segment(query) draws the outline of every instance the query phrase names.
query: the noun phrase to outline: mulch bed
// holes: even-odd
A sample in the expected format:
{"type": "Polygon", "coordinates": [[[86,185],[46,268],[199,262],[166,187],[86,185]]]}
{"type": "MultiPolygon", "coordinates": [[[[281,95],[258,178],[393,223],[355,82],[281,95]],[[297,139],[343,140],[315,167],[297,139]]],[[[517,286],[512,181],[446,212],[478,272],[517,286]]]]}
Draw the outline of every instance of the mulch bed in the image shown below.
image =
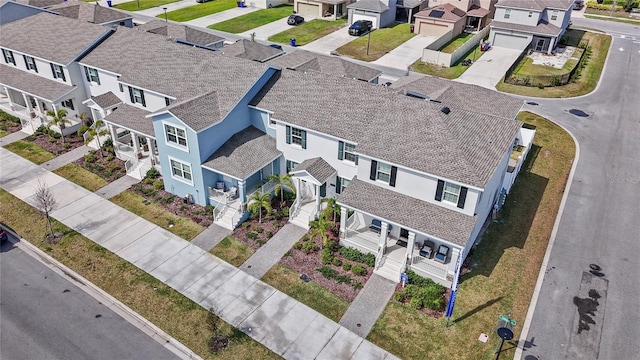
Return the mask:
{"type": "Polygon", "coordinates": [[[115,156],[110,150],[103,150],[103,155],[102,158],[97,150],[92,150],[84,157],[74,161],[75,164],[99,176],[109,183],[114,181],[122,176],[126,175],[125,162],[115,157],[115,156]]]}
{"type": "Polygon", "coordinates": [[[56,155],[60,155],[75,149],[84,145],[84,141],[83,137],[76,134],[75,133],[65,136],[65,142],[63,143],[61,138],[56,139],[47,134],[37,132],[32,135],[24,139],[33,143],[56,155]]]}
{"type": "Polygon", "coordinates": [[[251,217],[233,231],[232,236],[238,240],[244,243],[251,248],[256,250],[266,243],[278,231],[289,221],[288,212],[291,202],[285,202],[281,203],[276,197],[272,201],[273,214],[263,215],[261,224],[258,217],[251,217]]]}
{"type": "Polygon", "coordinates": [[[0,128],[4,129],[8,133],[14,133],[20,131],[22,128],[20,122],[14,122],[10,120],[2,118],[0,118],[0,128]]]}

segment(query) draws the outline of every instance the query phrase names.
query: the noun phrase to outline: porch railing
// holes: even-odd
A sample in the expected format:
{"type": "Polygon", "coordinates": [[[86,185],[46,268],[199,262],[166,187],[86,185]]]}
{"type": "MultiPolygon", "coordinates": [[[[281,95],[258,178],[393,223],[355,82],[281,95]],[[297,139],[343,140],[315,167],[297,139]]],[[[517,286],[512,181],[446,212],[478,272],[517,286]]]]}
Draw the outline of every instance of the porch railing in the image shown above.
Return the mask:
{"type": "Polygon", "coordinates": [[[443,265],[431,259],[427,259],[424,257],[417,255],[413,256],[411,266],[412,268],[417,269],[442,279],[446,279],[448,269],[446,265],[443,265]]]}
{"type": "Polygon", "coordinates": [[[222,218],[223,214],[226,209],[226,205],[227,197],[223,195],[217,200],[217,204],[214,208],[213,213],[214,221],[216,221],[220,219],[218,218],[222,218]]]}
{"type": "Polygon", "coordinates": [[[125,165],[126,173],[129,174],[130,174],[133,169],[135,168],[137,162],[138,161],[132,158],[130,158],[125,161],[125,165]]]}
{"type": "Polygon", "coordinates": [[[289,214],[289,218],[292,219],[296,217],[299,212],[300,208],[300,200],[297,196],[290,208],[289,214]]]}
{"type": "Polygon", "coordinates": [[[375,270],[379,269],[382,265],[384,256],[383,257],[384,248],[383,246],[379,246],[376,256],[375,269],[375,270]]]}
{"type": "Polygon", "coordinates": [[[247,200],[251,198],[255,193],[259,193],[263,194],[266,193],[270,193],[274,190],[277,183],[274,181],[269,181],[264,184],[260,186],[254,191],[247,195],[247,200]]]}
{"type": "Polygon", "coordinates": [[[147,157],[143,162],[141,162],[138,168],[138,169],[140,176],[141,179],[144,179],[149,169],[151,169],[152,166],[151,161],[151,157],[147,157]]]}

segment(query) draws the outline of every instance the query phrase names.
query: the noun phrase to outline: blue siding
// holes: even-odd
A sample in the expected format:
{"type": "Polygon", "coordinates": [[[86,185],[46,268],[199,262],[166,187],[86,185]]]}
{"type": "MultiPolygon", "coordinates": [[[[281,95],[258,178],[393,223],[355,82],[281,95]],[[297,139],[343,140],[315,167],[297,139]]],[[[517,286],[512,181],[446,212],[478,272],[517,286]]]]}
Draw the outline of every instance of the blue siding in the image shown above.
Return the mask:
{"type": "Polygon", "coordinates": [[[257,109],[249,108],[250,112],[251,124],[258,129],[266,133],[270,136],[276,138],[276,129],[268,126],[269,117],[267,113],[257,109]]]}

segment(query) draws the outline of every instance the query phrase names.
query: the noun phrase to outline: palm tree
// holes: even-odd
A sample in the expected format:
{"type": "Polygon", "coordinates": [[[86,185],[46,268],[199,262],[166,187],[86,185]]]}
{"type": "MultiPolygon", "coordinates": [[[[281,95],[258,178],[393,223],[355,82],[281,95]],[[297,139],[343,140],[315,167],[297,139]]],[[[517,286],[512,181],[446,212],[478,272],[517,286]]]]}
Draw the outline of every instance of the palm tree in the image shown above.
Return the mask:
{"type": "Polygon", "coordinates": [[[102,146],[100,142],[100,136],[104,136],[109,134],[109,132],[106,128],[102,128],[104,124],[100,118],[87,130],[88,136],[85,143],[91,142],[94,138],[96,139],[101,158],[104,157],[102,149],[102,146]]]}
{"type": "Polygon", "coordinates": [[[327,204],[327,206],[323,212],[327,218],[331,213],[332,217],[331,218],[333,222],[336,222],[337,218],[337,214],[339,214],[341,210],[340,206],[337,204],[337,200],[334,196],[333,198],[327,198],[323,199],[327,204]]]}
{"type": "Polygon", "coordinates": [[[63,130],[65,128],[65,124],[71,124],[70,120],[66,118],[68,113],[66,109],[60,109],[55,112],[51,110],[47,110],[46,115],[52,117],[52,119],[49,124],[49,128],[51,125],[55,125],[59,127],[62,138],[63,144],[65,141],[63,130]]]}
{"type": "Polygon", "coordinates": [[[269,214],[272,210],[271,205],[271,193],[261,193],[257,191],[251,197],[248,203],[248,209],[253,213],[257,212],[259,216],[259,221],[261,224],[262,214],[262,210],[265,209],[269,214]]]}
{"type": "Polygon", "coordinates": [[[271,181],[276,182],[275,191],[276,193],[280,193],[280,200],[283,202],[284,190],[287,189],[295,193],[295,187],[292,181],[292,178],[290,174],[283,174],[285,175],[277,174],[272,174],[267,178],[271,181]]]}
{"type": "Polygon", "coordinates": [[[318,219],[314,220],[309,223],[310,227],[310,234],[311,238],[315,238],[319,235],[322,239],[323,248],[324,247],[328,246],[329,240],[328,233],[327,235],[327,230],[333,226],[332,222],[328,220],[324,214],[321,214],[318,219]]]}

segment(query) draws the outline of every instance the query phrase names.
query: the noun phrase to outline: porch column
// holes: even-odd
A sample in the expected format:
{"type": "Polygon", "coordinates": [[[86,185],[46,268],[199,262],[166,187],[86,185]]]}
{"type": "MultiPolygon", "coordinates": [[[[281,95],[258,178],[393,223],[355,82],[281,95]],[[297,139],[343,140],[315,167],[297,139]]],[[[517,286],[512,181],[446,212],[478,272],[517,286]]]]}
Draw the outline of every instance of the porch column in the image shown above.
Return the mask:
{"type": "MultiPolygon", "coordinates": [[[[113,144],[115,145],[116,141],[117,143],[117,138],[115,130],[115,126],[114,128],[113,124],[107,123],[107,126],[111,136],[113,144]]],[[[117,149],[117,146],[115,146],[114,147],[117,149]]]]}
{"type": "Polygon", "coordinates": [[[348,219],[347,216],[347,210],[343,205],[341,208],[340,228],[340,235],[343,239],[346,235],[346,224],[348,219]]]}
{"type": "Polygon", "coordinates": [[[321,205],[320,196],[320,186],[316,186],[318,185],[314,186],[315,190],[315,204],[317,213],[319,216],[320,210],[320,203],[321,205]]]}
{"type": "Polygon", "coordinates": [[[29,113],[34,110],[33,109],[31,103],[26,95],[27,94],[22,93],[22,95],[24,99],[26,105],[29,113]]]}
{"type": "Polygon", "coordinates": [[[550,38],[550,41],[549,46],[547,52],[547,54],[551,54],[555,44],[555,38],[550,38]]]}
{"type": "Polygon", "coordinates": [[[388,223],[384,222],[381,222],[381,224],[380,229],[381,229],[379,241],[379,246],[383,248],[383,249],[386,248],[387,237],[388,227],[388,223]]]}
{"type": "Polygon", "coordinates": [[[134,153],[135,153],[137,157],[137,153],[138,154],[140,150],[139,139],[137,134],[132,132],[131,134],[133,142],[134,153]]]}
{"type": "Polygon", "coordinates": [[[246,203],[248,199],[245,199],[246,193],[246,184],[244,180],[238,180],[238,188],[239,198],[242,199],[243,204],[244,203],[246,203]]]}
{"type": "Polygon", "coordinates": [[[300,179],[298,178],[294,178],[294,185],[296,193],[296,199],[299,199],[301,194],[300,193],[300,179]]]}
{"type": "Polygon", "coordinates": [[[458,258],[461,254],[460,253],[460,249],[453,247],[455,248],[452,248],[450,261],[448,265],[448,271],[447,269],[448,274],[454,274],[457,263],[458,258]]]}
{"type": "Polygon", "coordinates": [[[412,13],[412,9],[413,8],[409,9],[408,16],[408,24],[412,23],[411,22],[412,13]]]}
{"type": "Polygon", "coordinates": [[[408,259],[412,259],[415,245],[415,240],[416,234],[413,232],[409,232],[408,237],[407,245],[406,250],[407,248],[406,256],[408,259]]]}
{"type": "Polygon", "coordinates": [[[6,86],[3,86],[4,93],[6,94],[9,101],[9,103],[11,110],[14,110],[14,103],[12,94],[6,86]]]}

